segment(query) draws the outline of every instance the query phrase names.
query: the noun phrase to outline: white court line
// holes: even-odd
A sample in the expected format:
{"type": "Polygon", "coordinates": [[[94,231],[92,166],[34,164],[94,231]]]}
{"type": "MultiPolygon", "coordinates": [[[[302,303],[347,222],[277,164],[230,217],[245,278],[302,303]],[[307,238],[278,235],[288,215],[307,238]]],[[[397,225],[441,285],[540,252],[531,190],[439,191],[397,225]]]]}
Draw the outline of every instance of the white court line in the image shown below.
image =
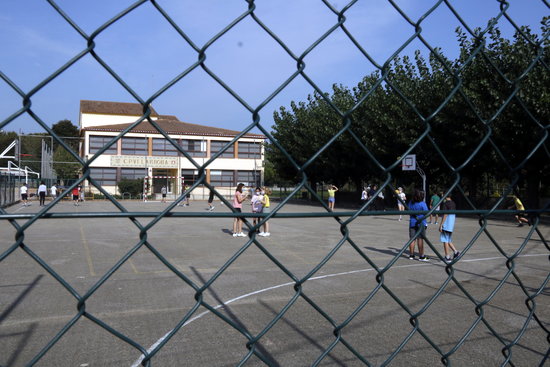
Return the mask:
{"type": "Polygon", "coordinates": [[[23,206],[23,204],[20,208],[16,209],[13,213],[17,212],[22,209],[26,207],[27,206],[23,206]]]}
{"type": "MultiPolygon", "coordinates": [[[[296,284],[293,282],[289,282],[251,292],[229,300],[212,308],[216,309],[216,310],[239,300],[258,294],[270,291],[279,288],[296,284]]],[[[376,269],[370,268],[345,272],[329,274],[310,278],[308,281],[314,280],[318,280],[326,278],[353,274],[357,273],[374,271],[376,269]]],[[[148,354],[160,344],[162,343],[173,330],[173,328],[147,349],[148,354]]],[[[503,256],[494,257],[460,260],[462,262],[476,262],[503,259],[503,256]]],[[[201,318],[211,311],[204,311],[183,324],[182,328],[194,321],[201,318]]],[[[405,268],[423,266],[429,265],[431,263],[422,263],[420,264],[413,264],[397,266],[393,266],[392,268],[405,268]]],[[[529,254],[517,256],[520,257],[549,256],[547,254],[529,254]]],[[[130,366],[132,367],[138,367],[144,357],[142,354],[139,359],[130,366]]]]}

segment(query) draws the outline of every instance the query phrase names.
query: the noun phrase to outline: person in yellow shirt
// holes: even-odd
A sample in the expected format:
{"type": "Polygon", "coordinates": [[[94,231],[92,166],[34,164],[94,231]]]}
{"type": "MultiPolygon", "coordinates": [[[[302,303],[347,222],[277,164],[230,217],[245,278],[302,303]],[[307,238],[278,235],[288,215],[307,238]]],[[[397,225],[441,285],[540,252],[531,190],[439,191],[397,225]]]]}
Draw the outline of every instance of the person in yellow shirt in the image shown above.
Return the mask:
{"type": "Polygon", "coordinates": [[[335,192],[339,190],[338,189],[336,186],[332,185],[330,185],[328,190],[328,204],[329,210],[333,211],[334,210],[335,196],[335,192]]]}
{"type": "MultiPolygon", "coordinates": [[[[513,196],[514,204],[508,208],[513,210],[514,206],[516,210],[520,211],[524,211],[525,209],[520,199],[515,195],[513,196]]],[[[524,224],[522,223],[526,223],[529,224],[529,223],[528,219],[524,217],[525,213],[516,213],[515,217],[518,223],[518,227],[522,227],[524,224]]]]}
{"type": "MultiPolygon", "coordinates": [[[[263,187],[262,195],[263,195],[262,201],[263,209],[262,213],[270,213],[270,200],[269,196],[272,192],[270,188],[268,187],[263,187]]],[[[270,236],[269,228],[269,224],[267,220],[263,226],[263,232],[261,232],[257,235],[266,237],[270,236]]]]}

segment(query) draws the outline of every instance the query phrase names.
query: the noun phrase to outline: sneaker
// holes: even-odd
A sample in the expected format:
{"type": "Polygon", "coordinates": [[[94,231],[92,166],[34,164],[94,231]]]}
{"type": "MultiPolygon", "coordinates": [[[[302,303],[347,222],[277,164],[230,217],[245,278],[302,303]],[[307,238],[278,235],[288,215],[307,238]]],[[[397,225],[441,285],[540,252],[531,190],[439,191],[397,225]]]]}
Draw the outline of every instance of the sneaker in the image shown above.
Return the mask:
{"type": "Polygon", "coordinates": [[[419,261],[423,261],[425,262],[429,261],[429,257],[427,256],[420,256],[419,259],[419,261]]]}
{"type": "Polygon", "coordinates": [[[414,255],[410,255],[409,258],[411,260],[415,260],[415,256],[414,255]]]}
{"type": "Polygon", "coordinates": [[[454,252],[453,259],[455,259],[460,256],[460,252],[458,250],[455,254],[454,252]]]}
{"type": "Polygon", "coordinates": [[[233,233],[232,235],[233,237],[237,237],[240,235],[237,233],[233,233]]]}
{"type": "Polygon", "coordinates": [[[215,207],[216,206],[213,206],[209,208],[209,211],[213,211],[215,207]]]}
{"type": "Polygon", "coordinates": [[[519,227],[523,227],[524,226],[523,223],[520,223],[516,226],[519,227]]]}
{"type": "Polygon", "coordinates": [[[246,237],[246,235],[242,232],[241,232],[237,234],[237,236],[242,237],[246,237]]]}
{"type": "Polygon", "coordinates": [[[448,257],[445,257],[444,260],[445,263],[451,263],[452,261],[452,259],[448,257]]]}
{"type": "Polygon", "coordinates": [[[270,232],[264,232],[264,236],[267,237],[271,236],[270,235],[270,232]]]}
{"type": "Polygon", "coordinates": [[[266,236],[266,233],[265,232],[262,232],[258,233],[258,236],[262,236],[262,237],[266,236]]]}

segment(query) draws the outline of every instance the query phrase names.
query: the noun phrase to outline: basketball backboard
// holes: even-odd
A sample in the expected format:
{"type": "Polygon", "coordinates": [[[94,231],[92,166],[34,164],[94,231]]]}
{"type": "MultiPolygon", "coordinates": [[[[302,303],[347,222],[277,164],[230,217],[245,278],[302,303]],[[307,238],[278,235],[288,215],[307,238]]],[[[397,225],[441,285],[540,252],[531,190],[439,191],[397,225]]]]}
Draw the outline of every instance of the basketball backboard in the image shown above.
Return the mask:
{"type": "Polygon", "coordinates": [[[416,169],[416,155],[414,154],[410,154],[406,156],[405,156],[402,162],[402,170],[405,171],[415,171],[416,169]]]}

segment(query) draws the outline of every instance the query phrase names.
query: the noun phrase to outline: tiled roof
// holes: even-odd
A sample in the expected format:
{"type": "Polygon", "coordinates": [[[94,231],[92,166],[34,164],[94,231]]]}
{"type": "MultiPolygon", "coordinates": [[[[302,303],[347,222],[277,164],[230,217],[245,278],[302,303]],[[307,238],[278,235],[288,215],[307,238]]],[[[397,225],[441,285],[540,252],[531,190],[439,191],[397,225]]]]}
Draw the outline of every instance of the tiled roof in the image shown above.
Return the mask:
{"type": "MultiPolygon", "coordinates": [[[[101,101],[81,100],[80,103],[80,113],[99,114],[118,115],[143,116],[143,106],[138,103],[114,102],[101,101]]],[[[150,106],[151,110],[151,116],[157,117],[159,115],[157,113],[152,106],[150,106]]]]}
{"type": "MultiPolygon", "coordinates": [[[[241,132],[220,128],[182,122],[178,121],[174,116],[167,116],[161,115],[162,119],[156,120],[155,121],[167,134],[184,135],[215,136],[233,137],[241,132]]],[[[94,131],[117,132],[122,131],[131,125],[131,123],[124,123],[122,124],[118,124],[95,126],[90,126],[83,129],[85,131],[94,131]]],[[[149,122],[145,120],[132,129],[130,132],[137,133],[159,133],[149,122]]],[[[243,137],[265,139],[265,135],[248,133],[243,137]]]]}

